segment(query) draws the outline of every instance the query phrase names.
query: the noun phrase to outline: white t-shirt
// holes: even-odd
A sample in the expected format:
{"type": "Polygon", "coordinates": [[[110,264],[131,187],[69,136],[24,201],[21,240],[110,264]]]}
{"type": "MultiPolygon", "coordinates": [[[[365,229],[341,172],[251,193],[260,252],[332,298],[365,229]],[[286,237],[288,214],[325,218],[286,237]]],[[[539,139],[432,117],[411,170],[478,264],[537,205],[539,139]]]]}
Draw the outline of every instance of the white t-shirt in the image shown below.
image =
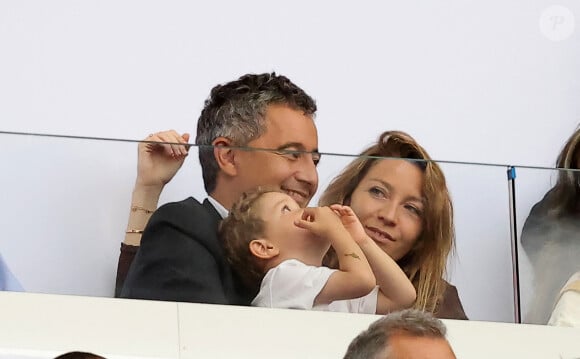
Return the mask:
{"type": "Polygon", "coordinates": [[[276,308],[299,309],[340,312],[375,314],[378,296],[378,287],[376,287],[367,295],[356,299],[335,301],[328,304],[322,304],[314,306],[314,301],[327,282],[330,276],[335,270],[324,267],[309,266],[297,260],[285,260],[277,266],[269,270],[262,281],[260,291],[252,302],[253,306],[276,308]]]}
{"type": "Polygon", "coordinates": [[[576,327],[580,328],[580,271],[577,272],[571,277],[563,288],[549,320],[548,325],[571,327],[576,327]]]}

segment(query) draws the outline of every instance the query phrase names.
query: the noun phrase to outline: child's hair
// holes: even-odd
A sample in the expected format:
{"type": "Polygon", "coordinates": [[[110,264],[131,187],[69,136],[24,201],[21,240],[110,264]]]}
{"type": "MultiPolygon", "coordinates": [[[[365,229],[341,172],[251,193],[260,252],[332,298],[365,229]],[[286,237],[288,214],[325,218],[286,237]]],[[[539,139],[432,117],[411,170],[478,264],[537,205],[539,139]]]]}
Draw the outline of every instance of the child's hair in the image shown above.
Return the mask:
{"type": "Polygon", "coordinates": [[[225,256],[234,271],[246,287],[251,290],[256,290],[258,289],[265,274],[264,268],[258,259],[251,252],[249,246],[250,242],[258,238],[264,234],[265,226],[265,222],[259,215],[256,206],[257,201],[265,194],[275,192],[281,192],[280,190],[269,188],[258,187],[257,189],[243,193],[241,197],[233,205],[228,215],[221,223],[218,231],[218,235],[222,242],[225,252],[225,256]]]}

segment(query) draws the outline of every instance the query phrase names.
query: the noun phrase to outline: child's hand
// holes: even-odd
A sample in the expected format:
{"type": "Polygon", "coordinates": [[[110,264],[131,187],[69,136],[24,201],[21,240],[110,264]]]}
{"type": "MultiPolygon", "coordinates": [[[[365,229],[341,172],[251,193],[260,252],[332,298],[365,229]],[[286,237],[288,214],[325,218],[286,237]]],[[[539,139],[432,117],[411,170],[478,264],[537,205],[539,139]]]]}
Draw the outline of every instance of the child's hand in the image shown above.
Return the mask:
{"type": "Polygon", "coordinates": [[[352,209],[348,206],[338,204],[334,204],[329,207],[337,214],[338,214],[343,225],[357,244],[360,244],[367,240],[368,237],[361,223],[356,215],[352,209]]]}
{"type": "Polygon", "coordinates": [[[301,228],[306,229],[313,233],[316,236],[325,238],[329,237],[338,230],[344,229],[338,214],[329,207],[310,207],[303,210],[301,219],[295,221],[295,225],[301,228]]]}

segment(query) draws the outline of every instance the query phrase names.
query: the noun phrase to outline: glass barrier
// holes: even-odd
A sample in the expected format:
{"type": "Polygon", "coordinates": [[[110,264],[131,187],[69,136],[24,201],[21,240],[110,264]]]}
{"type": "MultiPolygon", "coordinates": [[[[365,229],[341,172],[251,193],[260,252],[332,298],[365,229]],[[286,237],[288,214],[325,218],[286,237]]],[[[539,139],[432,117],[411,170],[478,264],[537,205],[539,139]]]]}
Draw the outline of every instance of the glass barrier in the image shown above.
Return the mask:
{"type": "Polygon", "coordinates": [[[514,322],[513,287],[513,272],[511,254],[509,204],[506,168],[502,166],[495,166],[443,163],[441,166],[445,174],[451,192],[455,216],[456,246],[456,256],[448,260],[448,266],[451,282],[457,286],[468,317],[475,320],[514,322]]]}
{"type": "MultiPolygon", "coordinates": [[[[25,290],[32,292],[113,297],[121,242],[125,237],[128,227],[132,192],[137,170],[137,143],[133,141],[79,138],[65,138],[0,134],[0,160],[4,169],[0,181],[2,190],[0,251],[6,264],[25,290]]],[[[450,317],[457,316],[463,306],[468,319],[513,322],[514,316],[508,185],[505,166],[441,162],[440,166],[445,176],[453,204],[456,237],[455,254],[448,259],[446,280],[457,288],[458,297],[451,286],[447,295],[450,317]]],[[[193,196],[200,201],[206,197],[198,157],[198,148],[192,147],[184,164],[175,177],[166,185],[158,204],[177,201],[193,196]]],[[[318,189],[310,204],[316,204],[332,179],[358,157],[351,155],[323,154],[318,169],[319,182],[318,189]]],[[[395,185],[413,188],[413,179],[397,175],[405,169],[394,167],[379,173],[378,183],[384,187],[390,181],[398,181],[395,185]],[[384,172],[394,177],[383,178],[384,172]]],[[[401,204],[408,224],[416,216],[427,216],[416,202],[401,204]]],[[[401,238],[417,238],[412,229],[400,227],[401,238]]],[[[434,192],[441,194],[440,187],[435,186],[434,192]]],[[[432,218],[442,218],[439,211],[432,218]]],[[[384,196],[373,189],[375,196],[384,196]]],[[[434,261],[435,255],[426,256],[434,261]]]]}
{"type": "Polygon", "coordinates": [[[550,319],[551,314],[563,288],[571,277],[580,270],[580,230],[577,205],[579,170],[528,168],[517,168],[516,185],[516,212],[518,240],[518,250],[520,262],[519,275],[521,286],[522,319],[523,323],[546,324],[550,319]]]}

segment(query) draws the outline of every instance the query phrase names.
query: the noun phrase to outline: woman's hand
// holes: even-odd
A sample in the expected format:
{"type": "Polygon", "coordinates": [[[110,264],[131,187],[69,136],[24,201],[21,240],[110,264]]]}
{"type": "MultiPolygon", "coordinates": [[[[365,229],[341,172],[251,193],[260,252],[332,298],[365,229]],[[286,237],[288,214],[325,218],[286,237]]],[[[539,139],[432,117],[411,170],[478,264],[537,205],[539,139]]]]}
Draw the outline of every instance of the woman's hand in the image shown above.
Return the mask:
{"type": "Polygon", "coordinates": [[[180,135],[174,130],[169,130],[150,135],[144,139],[145,142],[140,142],[138,148],[138,160],[136,186],[151,187],[162,187],[170,181],[181,167],[188,153],[189,147],[188,143],[190,135],[187,133],[180,135]],[[163,143],[153,143],[150,141],[163,143]]]}

